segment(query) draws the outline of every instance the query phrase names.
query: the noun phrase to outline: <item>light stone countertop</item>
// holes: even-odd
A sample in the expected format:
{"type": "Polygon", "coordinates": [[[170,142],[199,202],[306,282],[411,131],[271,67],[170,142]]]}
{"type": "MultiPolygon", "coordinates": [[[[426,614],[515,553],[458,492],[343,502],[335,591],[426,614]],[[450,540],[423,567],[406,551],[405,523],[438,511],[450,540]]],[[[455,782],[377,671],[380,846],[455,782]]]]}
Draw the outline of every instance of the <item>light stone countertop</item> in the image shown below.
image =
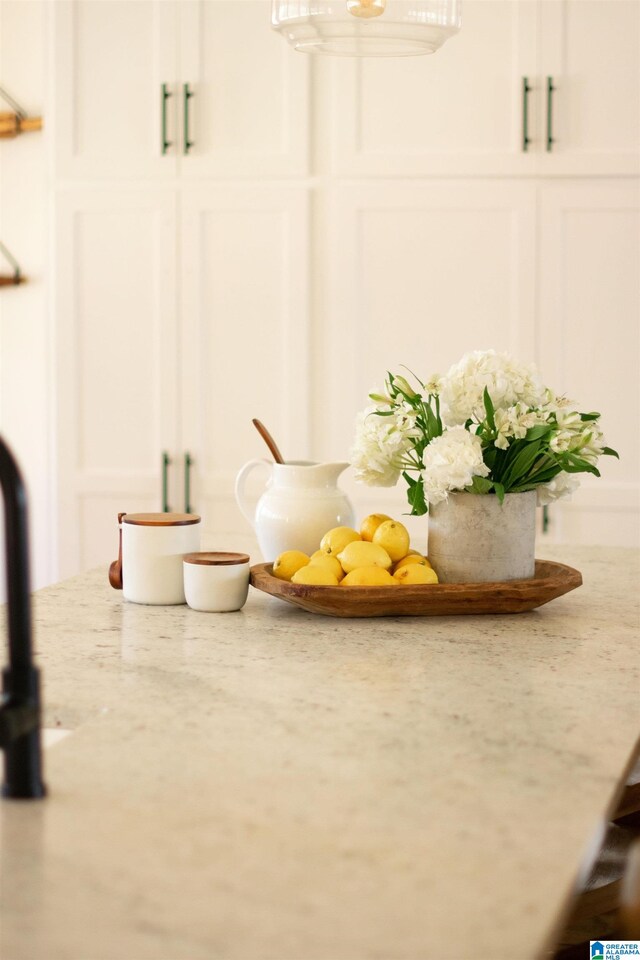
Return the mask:
{"type": "MultiPolygon", "coordinates": [[[[40,591],[34,599],[35,636],[44,687],[45,726],[71,728],[74,733],[45,752],[46,801],[0,803],[0,955],[3,960],[422,960],[426,958],[516,960],[543,957],[591,837],[609,808],[640,731],[639,552],[625,549],[554,547],[538,553],[581,569],[585,585],[531,613],[509,616],[343,620],[314,615],[252,590],[239,613],[203,614],[183,607],[145,607],[127,603],[108,586],[105,568],[40,591]]],[[[247,549],[238,538],[217,548],[247,549]]]]}

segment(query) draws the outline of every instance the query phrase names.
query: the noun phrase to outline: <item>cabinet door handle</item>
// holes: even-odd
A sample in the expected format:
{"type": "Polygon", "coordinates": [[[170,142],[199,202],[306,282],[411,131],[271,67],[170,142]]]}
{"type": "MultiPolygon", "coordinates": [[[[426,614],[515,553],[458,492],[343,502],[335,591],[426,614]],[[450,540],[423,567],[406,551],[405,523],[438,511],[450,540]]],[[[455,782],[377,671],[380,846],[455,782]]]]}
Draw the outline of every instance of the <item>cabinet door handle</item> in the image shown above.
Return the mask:
{"type": "Polygon", "coordinates": [[[189,128],[189,101],[194,96],[194,92],[189,89],[189,84],[185,83],[183,87],[184,108],[183,112],[184,126],[184,153],[188,154],[195,143],[190,139],[189,128]]]}
{"type": "Polygon", "coordinates": [[[167,139],[167,100],[173,95],[168,89],[168,85],[164,83],[161,86],[161,135],[162,139],[161,144],[161,152],[163,156],[167,153],[169,147],[170,147],[174,144],[167,139]]]}
{"type": "Polygon", "coordinates": [[[171,459],[166,451],[162,455],[162,512],[167,513],[171,512],[168,502],[168,469],[171,463],[171,459]]]}
{"type": "Polygon", "coordinates": [[[547,76],[547,127],[546,146],[547,152],[551,152],[554,143],[553,130],[553,92],[557,89],[554,85],[552,76],[547,76]]]}
{"type": "Polygon", "coordinates": [[[532,88],[526,76],[522,78],[522,151],[526,153],[531,142],[528,131],[529,123],[529,94],[532,88]]]}
{"type": "Polygon", "coordinates": [[[185,512],[186,514],[190,514],[193,512],[190,500],[191,467],[193,463],[193,460],[189,452],[186,452],[184,456],[184,482],[185,512]]]}

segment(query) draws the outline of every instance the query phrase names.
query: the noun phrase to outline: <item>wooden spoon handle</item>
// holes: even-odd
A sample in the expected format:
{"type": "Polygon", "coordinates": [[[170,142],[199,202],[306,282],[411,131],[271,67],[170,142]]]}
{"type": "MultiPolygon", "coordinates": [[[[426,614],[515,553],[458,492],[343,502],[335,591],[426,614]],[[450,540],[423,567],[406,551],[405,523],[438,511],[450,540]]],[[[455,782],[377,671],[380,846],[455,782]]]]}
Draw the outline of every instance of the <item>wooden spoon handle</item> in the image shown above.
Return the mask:
{"type": "Polygon", "coordinates": [[[269,449],[276,463],[282,464],[285,462],[273,438],[261,421],[257,419],[253,419],[252,422],[262,437],[269,449]]]}
{"type": "Polygon", "coordinates": [[[123,589],[122,564],[122,519],[126,513],[118,513],[119,531],[119,538],[118,559],[110,564],[109,570],[109,582],[114,589],[123,589]]]}

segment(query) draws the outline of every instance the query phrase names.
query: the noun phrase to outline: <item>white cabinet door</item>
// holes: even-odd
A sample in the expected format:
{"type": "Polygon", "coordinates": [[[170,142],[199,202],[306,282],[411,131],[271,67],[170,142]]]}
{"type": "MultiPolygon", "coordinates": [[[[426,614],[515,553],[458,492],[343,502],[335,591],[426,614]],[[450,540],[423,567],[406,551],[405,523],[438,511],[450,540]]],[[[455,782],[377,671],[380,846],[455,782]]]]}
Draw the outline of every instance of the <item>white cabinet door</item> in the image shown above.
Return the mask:
{"type": "Polygon", "coordinates": [[[303,175],[307,170],[308,136],[308,58],[295,56],[270,27],[270,8],[266,0],[125,0],[59,0],[52,7],[55,90],[56,170],[57,178],[174,178],[179,170],[184,177],[303,175]]]}
{"type": "Polygon", "coordinates": [[[273,433],[285,457],[302,460],[309,455],[310,327],[307,266],[309,246],[308,198],[306,190],[272,185],[246,187],[230,183],[223,186],[209,185],[186,190],[183,196],[182,239],[182,332],[183,446],[193,457],[192,505],[203,516],[205,532],[236,531],[245,523],[236,507],[233,493],[235,476],[246,460],[268,456],[266,448],[252,424],[252,418],[262,419],[273,433]]]}
{"type": "Polygon", "coordinates": [[[188,177],[301,175],[307,172],[308,137],[309,57],[295,55],[270,26],[270,4],[262,0],[184,0],[180,5],[181,40],[180,49],[180,93],[186,124],[182,139],[181,174],[188,177]],[[184,146],[187,135],[192,145],[187,152],[184,146]],[[192,96],[185,101],[185,83],[192,96]]]}
{"type": "MultiPolygon", "coordinates": [[[[332,61],[332,111],[335,123],[334,171],[343,175],[462,175],[528,173],[535,171],[536,157],[533,149],[523,153],[523,77],[533,78],[537,69],[537,4],[528,0],[465,0],[462,30],[432,56],[332,61]]],[[[539,100],[529,95],[529,131],[537,125],[539,100]]]]}
{"type": "Polygon", "coordinates": [[[638,381],[640,362],[640,274],[640,191],[637,183],[604,181],[588,182],[550,182],[541,187],[540,288],[538,325],[541,339],[540,366],[549,386],[577,401],[580,411],[600,411],[606,441],[620,453],[620,461],[606,456],[600,460],[601,479],[585,476],[573,498],[549,507],[550,537],[564,541],[638,546],[640,542],[640,449],[638,381]]]}
{"type": "Polygon", "coordinates": [[[548,174],[609,175],[640,173],[640,3],[636,0],[547,0],[541,4],[542,48],[541,67],[545,110],[540,171],[548,174]],[[546,92],[547,78],[551,78],[553,90],[549,96],[546,92]],[[547,130],[549,118],[552,142],[547,144],[547,130]]]}
{"type": "Polygon", "coordinates": [[[161,456],[165,449],[173,456],[176,449],[178,400],[175,370],[179,347],[176,320],[175,233],[175,200],[170,193],[141,188],[58,191],[55,204],[55,252],[58,395],[59,576],[65,576],[114,558],[117,547],[117,511],[158,510],[161,506],[161,456]]]}
{"type": "MultiPolygon", "coordinates": [[[[535,189],[528,183],[433,181],[426,183],[386,183],[342,185],[333,191],[329,230],[324,247],[329,290],[321,328],[324,332],[323,349],[317,358],[316,389],[314,412],[319,456],[341,460],[352,446],[356,412],[369,405],[368,393],[382,386],[387,371],[402,371],[403,364],[422,379],[444,371],[468,350],[495,348],[529,361],[534,355],[535,253],[535,189]]],[[[404,506],[404,492],[358,487],[351,490],[357,502],[379,507],[388,496],[404,506]]]]}
{"type": "Polygon", "coordinates": [[[53,90],[55,171],[58,179],[158,177],[174,177],[177,151],[176,7],[166,0],[111,0],[104,2],[89,0],[58,0],[51,7],[53,35],[53,90]],[[172,143],[163,152],[163,111],[166,111],[166,139],[172,143]],[[162,94],[163,83],[173,95],[164,104],[162,94]]]}

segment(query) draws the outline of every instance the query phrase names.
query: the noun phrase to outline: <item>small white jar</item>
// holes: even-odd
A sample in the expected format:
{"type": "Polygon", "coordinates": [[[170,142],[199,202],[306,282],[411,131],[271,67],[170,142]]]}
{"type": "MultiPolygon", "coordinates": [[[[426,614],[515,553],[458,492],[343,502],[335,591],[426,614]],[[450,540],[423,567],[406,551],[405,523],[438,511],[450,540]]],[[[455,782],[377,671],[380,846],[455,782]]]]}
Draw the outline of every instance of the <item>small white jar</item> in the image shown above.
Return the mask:
{"type": "Polygon", "coordinates": [[[121,523],[122,545],[122,575],[123,595],[126,600],[141,604],[164,605],[185,604],[182,564],[184,554],[200,549],[201,517],[191,514],[159,513],[123,514],[121,523]]]}
{"type": "Polygon", "coordinates": [[[225,552],[195,552],[183,557],[184,587],[186,602],[192,609],[205,612],[223,612],[240,610],[246,601],[248,592],[250,572],[249,555],[241,553],[225,552]]]}

